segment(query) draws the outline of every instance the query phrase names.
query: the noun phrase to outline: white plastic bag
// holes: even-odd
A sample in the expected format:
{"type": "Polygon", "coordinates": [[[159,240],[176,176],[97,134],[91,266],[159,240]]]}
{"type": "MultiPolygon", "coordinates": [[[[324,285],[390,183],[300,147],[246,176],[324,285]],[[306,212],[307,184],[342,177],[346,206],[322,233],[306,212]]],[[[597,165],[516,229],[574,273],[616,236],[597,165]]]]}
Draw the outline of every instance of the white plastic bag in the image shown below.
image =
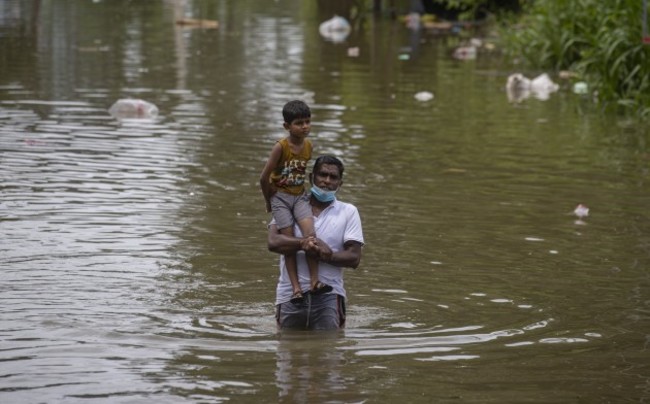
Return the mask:
{"type": "Polygon", "coordinates": [[[110,107],[109,112],[113,117],[124,119],[148,119],[155,118],[158,114],[158,109],[156,105],[141,99],[121,99],[117,101],[110,107]]]}

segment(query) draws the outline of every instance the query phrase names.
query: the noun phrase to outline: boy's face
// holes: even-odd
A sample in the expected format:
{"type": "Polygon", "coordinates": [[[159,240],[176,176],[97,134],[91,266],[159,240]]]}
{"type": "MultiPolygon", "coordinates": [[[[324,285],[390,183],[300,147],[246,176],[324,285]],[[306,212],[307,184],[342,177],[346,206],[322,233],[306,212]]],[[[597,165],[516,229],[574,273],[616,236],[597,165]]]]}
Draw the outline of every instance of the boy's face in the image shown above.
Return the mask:
{"type": "Polygon", "coordinates": [[[298,118],[294,120],[290,123],[284,122],[284,128],[288,131],[290,135],[303,138],[308,136],[310,132],[311,124],[311,120],[310,116],[305,118],[298,118]]]}

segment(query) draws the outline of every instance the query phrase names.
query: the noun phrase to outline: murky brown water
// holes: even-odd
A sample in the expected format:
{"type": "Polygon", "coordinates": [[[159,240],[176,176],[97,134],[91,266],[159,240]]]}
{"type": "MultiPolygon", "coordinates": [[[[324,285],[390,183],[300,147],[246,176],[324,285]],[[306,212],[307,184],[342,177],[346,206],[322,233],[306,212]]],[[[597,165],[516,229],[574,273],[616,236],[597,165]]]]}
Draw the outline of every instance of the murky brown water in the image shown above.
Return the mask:
{"type": "Polygon", "coordinates": [[[606,114],[563,88],[547,101],[531,99],[515,105],[508,102],[503,86],[510,72],[492,52],[480,51],[477,60],[456,61],[450,55],[463,38],[413,32],[384,18],[357,23],[346,43],[333,44],[320,38],[317,25],[335,10],[318,8],[316,1],[31,1],[3,1],[0,13],[0,401],[8,403],[143,402],[398,402],[549,403],[644,402],[650,400],[650,205],[648,129],[606,114]],[[348,168],[340,198],[355,203],[361,212],[367,244],[360,269],[346,272],[350,319],[344,336],[300,335],[290,339],[278,339],[272,314],[277,257],[265,250],[265,208],[256,181],[271,145],[282,134],[280,109],[293,97],[307,100],[315,113],[313,136],[319,152],[340,155],[348,168]],[[161,111],[155,119],[117,120],[106,112],[115,100],[128,96],[151,100],[161,111]],[[181,17],[219,20],[219,29],[195,29],[174,24],[181,17]],[[571,213],[579,202],[590,206],[590,215],[580,222],[571,213]],[[433,101],[418,102],[413,95],[422,90],[436,94],[433,101]],[[348,57],[347,48],[359,46],[360,57],[348,57]]]}

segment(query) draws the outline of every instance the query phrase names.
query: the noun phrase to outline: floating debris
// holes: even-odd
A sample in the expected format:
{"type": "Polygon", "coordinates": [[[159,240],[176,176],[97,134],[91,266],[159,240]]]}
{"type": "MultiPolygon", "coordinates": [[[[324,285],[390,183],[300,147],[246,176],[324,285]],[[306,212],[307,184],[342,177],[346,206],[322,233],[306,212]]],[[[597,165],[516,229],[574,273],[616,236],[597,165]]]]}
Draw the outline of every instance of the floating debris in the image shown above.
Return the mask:
{"type": "Polygon", "coordinates": [[[576,208],[575,208],[573,212],[577,217],[581,219],[588,216],[589,214],[589,208],[586,206],[582,204],[578,204],[576,208]]]}
{"type": "Polygon", "coordinates": [[[470,45],[475,47],[478,48],[483,47],[484,45],[484,43],[482,39],[480,38],[471,38],[469,42],[470,42],[470,45]]]}
{"type": "Polygon", "coordinates": [[[526,99],[530,96],[530,79],[527,78],[520,73],[516,73],[510,75],[507,80],[506,86],[506,90],[509,102],[519,102],[526,99]]]}
{"type": "Polygon", "coordinates": [[[579,95],[583,95],[588,93],[588,86],[586,82],[578,82],[574,83],[573,87],[573,91],[574,93],[579,95]]]}
{"type": "Polygon", "coordinates": [[[416,93],[414,96],[415,99],[419,101],[424,102],[432,100],[434,98],[434,94],[430,92],[426,91],[423,91],[416,93]]]}
{"type": "Polygon", "coordinates": [[[549,93],[557,91],[559,89],[559,85],[553,82],[547,74],[543,73],[533,79],[530,84],[533,92],[547,92],[549,93]]]}
{"type": "Polygon", "coordinates": [[[423,23],[424,28],[431,30],[445,32],[451,31],[454,27],[454,24],[450,22],[444,21],[428,21],[424,20],[423,23]]]}
{"type": "Polygon", "coordinates": [[[405,16],[404,19],[407,28],[413,30],[419,30],[421,26],[421,19],[420,14],[416,12],[412,12],[405,16]]]}
{"type": "Polygon", "coordinates": [[[185,18],[183,19],[176,20],[176,24],[188,28],[216,29],[219,25],[218,21],[214,20],[194,19],[185,18]]]}
{"type": "Polygon", "coordinates": [[[477,47],[472,45],[468,46],[462,46],[455,49],[453,53],[453,57],[458,60],[472,60],[476,59],[477,53],[477,47]]]}
{"type": "Polygon", "coordinates": [[[587,222],[581,220],[589,215],[589,208],[586,206],[582,204],[578,204],[577,206],[572,213],[579,218],[574,222],[576,225],[580,225],[582,226],[587,225],[587,222]]]}
{"type": "Polygon", "coordinates": [[[350,57],[359,57],[360,53],[360,51],[359,47],[351,47],[347,49],[347,55],[350,57]]]}
{"type": "Polygon", "coordinates": [[[120,99],[113,104],[109,109],[109,113],[116,118],[127,119],[132,118],[146,119],[155,118],[158,114],[158,109],[156,105],[141,99],[120,99]]]}
{"type": "Polygon", "coordinates": [[[558,73],[558,77],[561,79],[568,80],[573,78],[578,77],[578,74],[574,72],[567,70],[563,70],[558,73]]]}
{"type": "Polygon", "coordinates": [[[345,18],[335,15],[334,17],[321,23],[319,27],[319,32],[322,37],[335,43],[342,42],[347,38],[351,31],[351,27],[349,23],[345,18]]]}
{"type": "Polygon", "coordinates": [[[517,89],[530,89],[530,79],[526,78],[523,74],[519,73],[514,73],[509,76],[507,80],[506,87],[508,89],[516,90],[517,89]]]}
{"type": "Polygon", "coordinates": [[[548,100],[551,93],[555,92],[559,89],[559,85],[553,82],[546,73],[541,74],[533,79],[532,80],[527,78],[521,73],[514,73],[508,77],[506,85],[506,90],[509,101],[514,102],[519,102],[530,97],[531,95],[540,100],[548,100]]]}

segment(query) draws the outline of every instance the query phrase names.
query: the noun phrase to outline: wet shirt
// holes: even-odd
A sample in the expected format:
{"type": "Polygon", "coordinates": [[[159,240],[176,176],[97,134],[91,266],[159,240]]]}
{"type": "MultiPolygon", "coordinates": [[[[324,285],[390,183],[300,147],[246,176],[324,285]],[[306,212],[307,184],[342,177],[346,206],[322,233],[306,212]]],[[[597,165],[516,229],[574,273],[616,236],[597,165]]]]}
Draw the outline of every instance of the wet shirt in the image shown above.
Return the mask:
{"type": "Polygon", "coordinates": [[[304,186],[306,179],[306,169],[312,153],[312,145],[310,141],[305,139],[302,151],[298,154],[293,153],[290,147],[288,137],[278,141],[282,147],[282,155],[279,163],[270,176],[270,180],[279,191],[288,193],[294,195],[301,195],[304,191],[304,186]]]}

